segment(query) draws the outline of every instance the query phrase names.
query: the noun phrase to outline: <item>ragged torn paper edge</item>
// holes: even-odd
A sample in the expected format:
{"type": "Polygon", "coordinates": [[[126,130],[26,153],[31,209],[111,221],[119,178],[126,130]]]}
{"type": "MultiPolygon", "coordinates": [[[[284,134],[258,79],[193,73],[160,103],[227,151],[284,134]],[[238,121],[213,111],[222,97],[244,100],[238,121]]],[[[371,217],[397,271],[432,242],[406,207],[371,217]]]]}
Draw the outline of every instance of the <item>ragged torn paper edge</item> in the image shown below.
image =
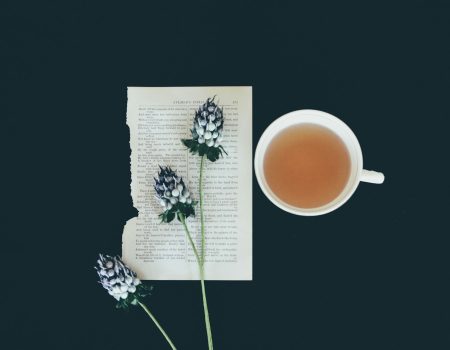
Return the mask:
{"type": "Polygon", "coordinates": [[[138,203],[137,199],[139,192],[138,180],[136,175],[138,170],[137,125],[133,115],[138,107],[136,104],[142,102],[141,98],[145,97],[145,88],[128,87],[127,92],[127,106],[126,123],[129,129],[130,161],[130,193],[133,206],[138,212],[137,216],[130,218],[124,225],[122,237],[122,257],[124,262],[135,271],[141,280],[198,280],[199,276],[196,264],[186,264],[185,262],[181,268],[178,263],[163,262],[165,263],[152,263],[141,261],[135,258],[138,247],[136,247],[136,234],[139,221],[144,212],[138,203]],[[130,90],[134,90],[135,94],[133,98],[130,90]]]}
{"type": "Polygon", "coordinates": [[[137,175],[139,155],[137,134],[139,130],[135,119],[139,106],[145,103],[151,105],[152,100],[159,104],[168,98],[172,100],[174,96],[187,96],[192,99],[200,95],[206,95],[217,92],[222,96],[228,96],[228,100],[235,99],[241,99],[242,104],[241,111],[243,117],[239,122],[240,126],[237,130],[244,130],[250,132],[250,136],[244,133],[240,134],[238,141],[242,150],[247,148],[248,152],[241,153],[241,158],[245,157],[244,166],[239,169],[245,173],[239,177],[249,182],[244,187],[247,191],[243,208],[247,208],[247,213],[240,215],[246,227],[245,232],[249,234],[239,249],[244,253],[236,266],[224,266],[219,263],[213,263],[205,265],[205,273],[208,280],[252,280],[252,241],[251,237],[252,179],[252,140],[251,136],[252,124],[251,87],[203,87],[149,88],[127,87],[127,98],[126,123],[129,129],[130,161],[130,193],[133,205],[138,212],[137,216],[131,218],[125,223],[122,236],[122,258],[138,275],[142,280],[199,280],[199,275],[195,260],[192,264],[169,262],[151,262],[139,260],[136,254],[140,247],[136,245],[137,241],[136,236],[140,218],[146,213],[146,208],[139,208],[139,179],[137,175]]]}
{"type": "MultiPolygon", "coordinates": [[[[128,249],[134,249],[135,247],[128,248],[127,244],[128,245],[132,245],[134,240],[130,237],[136,229],[136,223],[140,214],[139,208],[135,205],[135,201],[133,173],[133,157],[137,151],[135,150],[133,142],[133,132],[132,127],[130,124],[130,90],[127,86],[127,100],[126,119],[126,123],[128,127],[129,131],[130,162],[130,194],[132,201],[132,205],[137,211],[137,215],[127,220],[123,228],[122,239],[122,257],[126,257],[125,251],[128,249]]],[[[139,271],[139,267],[132,265],[137,265],[125,258],[124,262],[129,266],[140,276],[144,276],[144,271],[139,271]]]]}

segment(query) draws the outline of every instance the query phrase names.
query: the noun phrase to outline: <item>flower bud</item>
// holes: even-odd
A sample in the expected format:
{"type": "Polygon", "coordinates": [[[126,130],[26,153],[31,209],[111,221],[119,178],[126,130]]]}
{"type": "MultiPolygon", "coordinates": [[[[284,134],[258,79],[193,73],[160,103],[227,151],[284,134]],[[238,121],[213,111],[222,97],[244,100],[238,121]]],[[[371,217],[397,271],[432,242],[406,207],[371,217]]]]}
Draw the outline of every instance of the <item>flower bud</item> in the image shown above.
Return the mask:
{"type": "Polygon", "coordinates": [[[137,278],[136,273],[123,263],[120,257],[116,256],[116,257],[100,254],[95,268],[99,277],[99,280],[104,289],[119,302],[121,306],[127,306],[131,304],[135,305],[140,298],[149,293],[143,293],[148,289],[144,286],[139,286],[141,281],[137,278]]]}
{"type": "Polygon", "coordinates": [[[208,140],[212,138],[217,139],[218,136],[223,129],[223,111],[214,101],[215,98],[208,98],[204,104],[200,106],[198,110],[195,115],[193,125],[192,134],[193,140],[201,144],[205,144],[209,147],[215,146],[218,147],[215,142],[208,142],[208,140]]]}

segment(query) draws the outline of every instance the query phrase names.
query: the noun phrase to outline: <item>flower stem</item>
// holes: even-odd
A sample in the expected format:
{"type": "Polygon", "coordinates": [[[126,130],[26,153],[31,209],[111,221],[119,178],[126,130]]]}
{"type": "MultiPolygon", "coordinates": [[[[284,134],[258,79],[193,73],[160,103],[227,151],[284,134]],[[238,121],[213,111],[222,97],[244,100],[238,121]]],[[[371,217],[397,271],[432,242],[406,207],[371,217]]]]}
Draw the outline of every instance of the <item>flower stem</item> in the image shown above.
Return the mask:
{"type": "Polygon", "coordinates": [[[201,264],[200,269],[201,283],[202,293],[204,312],[205,322],[207,334],[209,350],[213,350],[213,344],[211,328],[210,324],[208,308],[206,294],[204,275],[204,266],[202,265],[201,264]]]}
{"type": "Polygon", "coordinates": [[[202,187],[203,183],[203,174],[204,160],[205,156],[203,155],[201,158],[200,168],[199,185],[199,194],[200,210],[201,232],[201,259],[202,265],[204,264],[205,260],[205,237],[204,222],[203,201],[203,191],[202,187]]]}
{"type": "Polygon", "coordinates": [[[153,321],[157,327],[163,335],[173,350],[177,350],[175,346],[169,337],[163,329],[159,323],[150,311],[143,303],[139,302],[138,302],[139,304],[153,321]]]}
{"type": "Polygon", "coordinates": [[[177,214],[179,215],[180,220],[183,225],[187,236],[192,248],[198,262],[199,266],[201,266],[201,262],[200,257],[193,241],[187,226],[186,223],[184,215],[181,213],[177,214]]]}
{"type": "Polygon", "coordinates": [[[194,243],[186,223],[185,218],[183,214],[179,213],[179,218],[185,230],[186,234],[188,238],[197,260],[199,268],[200,274],[202,294],[202,298],[203,302],[205,322],[207,334],[208,344],[208,348],[211,350],[213,349],[212,336],[209,318],[209,315],[207,303],[205,286],[204,279],[204,267],[194,243]]]}
{"type": "Polygon", "coordinates": [[[204,310],[204,314],[206,329],[207,333],[208,345],[209,350],[213,350],[213,343],[208,308],[206,294],[204,273],[205,255],[205,232],[203,202],[203,176],[204,160],[205,156],[203,155],[201,158],[200,168],[199,185],[199,193],[201,228],[201,263],[199,263],[201,283],[203,304],[204,310]]]}

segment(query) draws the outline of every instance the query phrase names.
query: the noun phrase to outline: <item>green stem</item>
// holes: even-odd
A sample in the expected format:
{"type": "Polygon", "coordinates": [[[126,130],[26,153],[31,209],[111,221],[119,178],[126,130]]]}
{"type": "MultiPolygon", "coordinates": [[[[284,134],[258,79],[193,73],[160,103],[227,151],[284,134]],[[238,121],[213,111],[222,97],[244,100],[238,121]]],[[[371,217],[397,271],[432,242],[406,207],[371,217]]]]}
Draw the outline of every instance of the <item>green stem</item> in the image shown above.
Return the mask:
{"type": "Polygon", "coordinates": [[[150,311],[143,303],[139,302],[138,302],[139,304],[153,321],[157,327],[163,335],[173,350],[177,350],[175,346],[169,337],[163,329],[159,323],[150,311]]]}
{"type": "Polygon", "coordinates": [[[205,228],[204,221],[203,198],[203,174],[204,162],[205,156],[202,156],[200,165],[199,188],[200,215],[201,223],[201,263],[199,264],[200,272],[201,283],[205,322],[207,334],[208,344],[209,350],[213,350],[213,343],[208,308],[206,294],[204,273],[205,255],[205,228]]]}
{"type": "Polygon", "coordinates": [[[187,226],[186,223],[184,215],[181,213],[177,214],[179,215],[180,220],[184,227],[185,231],[190,243],[196,257],[199,266],[201,266],[201,262],[200,257],[193,241],[187,226]]]}
{"type": "Polygon", "coordinates": [[[202,156],[201,159],[200,167],[199,186],[199,195],[200,209],[201,231],[201,261],[203,266],[205,259],[205,241],[204,222],[203,201],[203,191],[202,187],[203,183],[203,174],[204,160],[205,156],[202,156]]]}
{"type": "Polygon", "coordinates": [[[204,311],[204,315],[207,334],[208,344],[209,350],[213,350],[213,343],[209,315],[207,302],[205,285],[204,272],[204,267],[202,264],[200,267],[201,286],[202,290],[202,294],[204,311]]]}
{"type": "Polygon", "coordinates": [[[204,311],[205,322],[207,334],[208,344],[208,348],[211,350],[213,349],[212,336],[209,318],[209,315],[207,303],[205,286],[204,279],[204,271],[203,264],[193,241],[185,220],[184,214],[179,213],[179,218],[184,228],[189,241],[196,257],[198,263],[200,275],[201,283],[202,296],[204,311]]]}

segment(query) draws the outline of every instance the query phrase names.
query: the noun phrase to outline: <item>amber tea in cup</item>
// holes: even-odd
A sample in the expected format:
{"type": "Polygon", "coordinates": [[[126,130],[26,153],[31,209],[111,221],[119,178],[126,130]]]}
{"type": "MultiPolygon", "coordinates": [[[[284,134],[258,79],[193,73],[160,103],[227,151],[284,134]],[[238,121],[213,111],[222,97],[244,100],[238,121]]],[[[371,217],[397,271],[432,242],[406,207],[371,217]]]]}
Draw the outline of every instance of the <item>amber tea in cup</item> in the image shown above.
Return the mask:
{"type": "Polygon", "coordinates": [[[384,183],[384,173],[364,169],[362,152],[358,140],[352,131],[343,121],[332,115],[322,111],[307,109],[290,112],[276,119],[268,126],[259,139],[255,152],[254,166],[256,178],[262,191],[273,204],[290,213],[303,216],[313,216],[322,215],[335,210],[344,204],[355,192],[360,182],[379,184],[384,183]]]}
{"type": "Polygon", "coordinates": [[[327,127],[310,123],[304,123],[288,127],[278,133],[269,144],[264,156],[263,167],[264,175],[268,185],[274,194],[281,200],[290,205],[301,208],[317,208],[331,202],[342,193],[349,179],[351,168],[351,162],[350,155],[345,144],[340,137],[327,127]]]}

